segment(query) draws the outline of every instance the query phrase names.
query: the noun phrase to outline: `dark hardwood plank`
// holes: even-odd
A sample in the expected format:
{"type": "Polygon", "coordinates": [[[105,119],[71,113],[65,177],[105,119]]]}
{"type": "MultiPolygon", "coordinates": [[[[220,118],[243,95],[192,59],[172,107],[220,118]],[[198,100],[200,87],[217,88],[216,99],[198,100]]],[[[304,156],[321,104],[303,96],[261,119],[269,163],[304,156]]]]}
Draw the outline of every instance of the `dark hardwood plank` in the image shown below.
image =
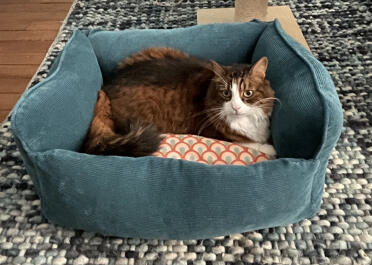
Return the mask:
{"type": "Polygon", "coordinates": [[[47,51],[55,37],[72,4],[73,0],[0,0],[0,122],[4,120],[13,107],[16,102],[24,91],[31,78],[37,70],[38,66],[42,61],[47,51]]]}
{"type": "Polygon", "coordinates": [[[4,23],[5,24],[10,21],[42,21],[49,20],[52,18],[58,21],[62,21],[65,17],[67,13],[67,11],[62,11],[52,12],[48,11],[50,12],[24,12],[6,13],[2,13],[0,16],[0,23],[4,23]]]}
{"type": "MultiPolygon", "coordinates": [[[[5,31],[9,31],[28,30],[32,30],[32,25],[42,23],[47,24],[51,22],[54,30],[56,28],[54,23],[59,23],[60,26],[63,20],[63,19],[58,18],[57,20],[57,17],[52,24],[51,20],[53,18],[47,17],[40,17],[36,19],[25,18],[19,17],[15,18],[5,19],[0,15],[0,30],[5,31]]],[[[37,28],[34,30],[38,30],[37,28]]]]}
{"type": "MultiPolygon", "coordinates": [[[[0,30],[4,31],[21,30],[26,30],[27,28],[31,23],[30,21],[22,21],[24,22],[18,21],[7,21],[3,20],[0,16],[0,30]]],[[[0,7],[1,9],[1,5],[0,7]]]]}
{"type": "Polygon", "coordinates": [[[19,40],[23,40],[27,41],[32,40],[39,40],[37,41],[44,40],[54,40],[55,37],[57,33],[57,30],[48,30],[38,31],[40,30],[30,31],[25,30],[23,31],[0,31],[0,41],[19,40]]]}
{"type": "Polygon", "coordinates": [[[26,52],[33,53],[42,52],[46,52],[50,46],[51,45],[51,41],[49,40],[45,41],[45,40],[41,41],[41,40],[26,41],[22,40],[9,40],[7,41],[0,41],[0,52],[3,53],[14,53],[18,52],[22,53],[26,52]]]}
{"type": "Polygon", "coordinates": [[[27,64],[28,65],[39,65],[45,55],[46,54],[42,52],[40,53],[22,53],[18,52],[10,53],[1,53],[0,51],[0,65],[12,65],[16,64],[17,65],[19,64],[23,65],[27,64]]]}
{"type": "Polygon", "coordinates": [[[42,20],[40,21],[24,20],[20,20],[7,22],[1,21],[1,16],[0,19],[0,31],[17,31],[26,30],[30,31],[35,30],[57,30],[59,29],[61,25],[61,21],[42,20]]]}
{"type": "Polygon", "coordinates": [[[44,4],[48,4],[53,3],[51,4],[60,3],[71,3],[74,1],[72,0],[1,0],[0,3],[0,5],[17,4],[35,3],[44,4]]]}
{"type": "Polygon", "coordinates": [[[11,110],[21,95],[21,93],[17,93],[19,94],[0,94],[0,110],[4,111],[8,111],[11,110]]]}
{"type": "Polygon", "coordinates": [[[4,121],[5,119],[8,115],[10,111],[11,110],[0,110],[0,122],[4,121]]]}
{"type": "Polygon", "coordinates": [[[30,78],[12,77],[0,77],[0,95],[3,94],[7,93],[8,94],[21,93],[25,91],[26,87],[30,80],[30,78]]]}
{"type": "Polygon", "coordinates": [[[1,77],[22,78],[31,78],[34,74],[36,71],[38,67],[35,65],[1,65],[0,70],[0,79],[1,77]]]}
{"type": "MultiPolygon", "coordinates": [[[[14,4],[9,4],[1,6],[0,11],[0,15],[4,14],[5,13],[9,13],[30,12],[50,12],[50,10],[53,10],[53,12],[60,11],[66,12],[70,9],[71,5],[71,3],[47,3],[43,4],[37,3],[24,3],[22,4],[16,3],[14,4]]],[[[2,2],[1,0],[0,3],[2,2]]]]}
{"type": "Polygon", "coordinates": [[[61,23],[60,21],[56,21],[49,20],[45,21],[31,22],[28,26],[27,24],[26,30],[52,30],[56,31],[60,29],[61,23]]]}

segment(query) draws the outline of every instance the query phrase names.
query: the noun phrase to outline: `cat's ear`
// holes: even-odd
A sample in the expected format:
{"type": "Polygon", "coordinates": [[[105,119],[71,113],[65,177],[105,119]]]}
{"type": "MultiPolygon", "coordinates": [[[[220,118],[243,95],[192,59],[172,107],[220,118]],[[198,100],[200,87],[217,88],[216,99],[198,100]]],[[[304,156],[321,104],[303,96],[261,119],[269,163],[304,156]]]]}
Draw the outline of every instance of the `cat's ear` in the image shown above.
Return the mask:
{"type": "Polygon", "coordinates": [[[258,77],[264,79],[266,75],[267,65],[268,67],[268,61],[267,57],[263,57],[257,61],[251,68],[250,70],[250,74],[255,77],[258,77]]]}
{"type": "Polygon", "coordinates": [[[210,61],[212,68],[213,71],[221,75],[225,74],[226,72],[223,66],[222,66],[215,61],[214,60],[210,60],[210,61]]]}

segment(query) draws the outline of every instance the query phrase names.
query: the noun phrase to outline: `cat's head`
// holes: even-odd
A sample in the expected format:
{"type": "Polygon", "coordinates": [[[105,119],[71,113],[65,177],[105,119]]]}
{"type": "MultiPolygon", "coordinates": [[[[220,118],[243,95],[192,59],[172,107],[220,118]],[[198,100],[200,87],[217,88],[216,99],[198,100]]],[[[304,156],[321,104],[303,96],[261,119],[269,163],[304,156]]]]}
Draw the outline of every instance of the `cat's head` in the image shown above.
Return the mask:
{"type": "Polygon", "coordinates": [[[244,126],[245,123],[257,123],[264,120],[267,122],[271,114],[274,103],[274,92],[270,85],[269,81],[265,79],[268,62],[267,57],[263,57],[253,65],[240,64],[226,67],[212,61],[211,62],[215,76],[209,87],[205,103],[206,108],[210,110],[210,119],[214,119],[225,122],[225,124],[237,131],[242,130],[249,130],[249,128],[236,128],[234,127],[244,126]]]}

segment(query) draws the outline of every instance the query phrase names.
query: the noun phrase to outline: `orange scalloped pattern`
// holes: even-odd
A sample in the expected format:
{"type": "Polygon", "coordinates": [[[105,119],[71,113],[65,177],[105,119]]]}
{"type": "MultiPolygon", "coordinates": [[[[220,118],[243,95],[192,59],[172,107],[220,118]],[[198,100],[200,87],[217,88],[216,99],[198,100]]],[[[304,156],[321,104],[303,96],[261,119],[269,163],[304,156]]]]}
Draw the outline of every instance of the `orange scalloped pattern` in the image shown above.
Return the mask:
{"type": "Polygon", "coordinates": [[[194,135],[172,134],[164,134],[159,150],[152,155],[165,158],[183,159],[190,161],[198,162],[210,165],[248,165],[263,161],[270,160],[269,156],[261,152],[233,143],[194,135]]]}

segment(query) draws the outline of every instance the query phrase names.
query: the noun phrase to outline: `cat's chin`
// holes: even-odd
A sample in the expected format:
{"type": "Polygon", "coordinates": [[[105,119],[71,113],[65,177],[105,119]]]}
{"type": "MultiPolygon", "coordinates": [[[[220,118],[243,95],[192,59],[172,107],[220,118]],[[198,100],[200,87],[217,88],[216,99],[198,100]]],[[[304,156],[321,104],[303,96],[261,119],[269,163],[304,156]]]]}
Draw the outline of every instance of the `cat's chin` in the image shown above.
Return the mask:
{"type": "Polygon", "coordinates": [[[228,116],[229,119],[237,119],[241,118],[245,116],[248,116],[243,114],[237,113],[230,113],[228,116]]]}
{"type": "Polygon", "coordinates": [[[261,115],[256,115],[256,113],[230,113],[226,115],[225,116],[226,121],[231,122],[242,120],[246,121],[249,120],[252,122],[256,123],[262,121],[260,120],[265,120],[269,118],[269,116],[261,115]]]}

